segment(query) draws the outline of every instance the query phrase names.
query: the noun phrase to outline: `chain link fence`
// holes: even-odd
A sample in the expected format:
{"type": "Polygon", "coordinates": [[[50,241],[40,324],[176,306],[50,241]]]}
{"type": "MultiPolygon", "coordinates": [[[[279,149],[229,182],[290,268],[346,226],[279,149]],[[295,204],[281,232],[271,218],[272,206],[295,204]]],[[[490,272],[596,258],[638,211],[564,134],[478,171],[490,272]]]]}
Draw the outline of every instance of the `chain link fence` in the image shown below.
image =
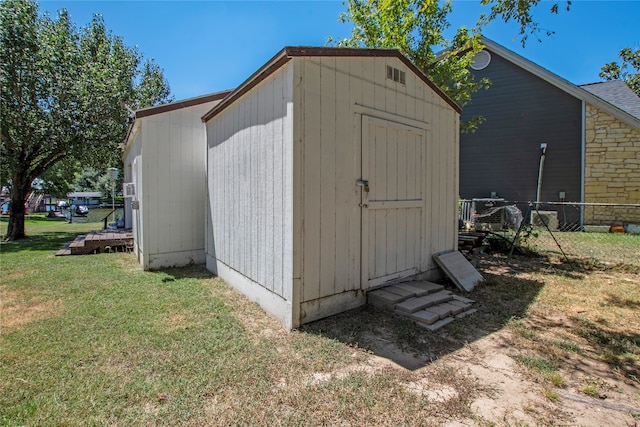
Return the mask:
{"type": "Polygon", "coordinates": [[[553,257],[562,261],[607,265],[611,264],[632,266],[636,269],[640,268],[640,204],[588,203],[564,202],[532,202],[510,201],[499,199],[475,199],[471,200],[461,200],[459,205],[460,247],[467,250],[482,250],[496,247],[511,254],[516,253],[528,253],[534,255],[553,257]]]}

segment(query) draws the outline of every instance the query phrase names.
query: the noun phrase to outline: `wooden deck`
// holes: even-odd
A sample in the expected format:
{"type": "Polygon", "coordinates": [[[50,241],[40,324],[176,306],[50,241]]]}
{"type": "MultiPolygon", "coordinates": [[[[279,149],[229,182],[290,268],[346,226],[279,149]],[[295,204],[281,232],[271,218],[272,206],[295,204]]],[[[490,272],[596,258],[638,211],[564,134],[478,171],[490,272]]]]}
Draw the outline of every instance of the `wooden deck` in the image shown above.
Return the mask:
{"type": "Polygon", "coordinates": [[[86,235],[79,235],[74,241],[67,243],[64,247],[57,251],[56,256],[75,255],[98,253],[109,251],[127,251],[132,249],[133,245],[133,233],[129,230],[100,230],[93,231],[86,235]]]}

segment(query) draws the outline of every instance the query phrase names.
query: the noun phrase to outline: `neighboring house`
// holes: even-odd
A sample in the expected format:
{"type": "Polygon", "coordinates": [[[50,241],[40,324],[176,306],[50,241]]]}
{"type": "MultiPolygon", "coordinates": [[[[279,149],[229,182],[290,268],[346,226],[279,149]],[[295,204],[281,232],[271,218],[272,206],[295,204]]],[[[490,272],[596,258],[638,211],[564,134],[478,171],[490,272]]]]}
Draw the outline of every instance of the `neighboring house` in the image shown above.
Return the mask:
{"type": "MultiPolygon", "coordinates": [[[[207,139],[207,203],[206,266],[260,305],[290,328],[364,304],[366,291],[387,282],[424,272],[426,277],[439,275],[431,255],[457,249],[457,224],[459,107],[397,50],[286,47],[204,116],[207,139]]],[[[157,157],[156,153],[143,154],[143,163],[157,157]]],[[[149,218],[161,212],[152,208],[149,218]]]]}
{"type": "Polygon", "coordinates": [[[89,207],[97,207],[100,205],[103,194],[100,192],[72,192],[67,194],[67,198],[71,200],[71,205],[85,205],[89,207]]]}
{"type": "MultiPolygon", "coordinates": [[[[460,144],[460,196],[465,199],[489,197],[493,195],[512,201],[536,201],[541,144],[547,144],[540,201],[592,202],[630,204],[640,203],[640,99],[621,82],[609,82],[579,87],[503,47],[487,39],[483,39],[486,49],[478,54],[472,70],[477,79],[487,77],[492,81],[491,88],[474,93],[471,103],[464,109],[461,121],[480,114],[487,120],[473,133],[462,134],[460,144]]],[[[590,209],[564,212],[562,220],[584,224],[608,224],[612,222],[640,222],[640,209],[606,211],[590,209]]]]}
{"type": "Polygon", "coordinates": [[[134,120],[127,135],[123,154],[124,168],[125,226],[134,230],[134,249],[140,262],[146,270],[205,262],[204,252],[205,234],[205,165],[206,151],[205,130],[200,118],[230,92],[221,92],[135,111],[134,120]]]}

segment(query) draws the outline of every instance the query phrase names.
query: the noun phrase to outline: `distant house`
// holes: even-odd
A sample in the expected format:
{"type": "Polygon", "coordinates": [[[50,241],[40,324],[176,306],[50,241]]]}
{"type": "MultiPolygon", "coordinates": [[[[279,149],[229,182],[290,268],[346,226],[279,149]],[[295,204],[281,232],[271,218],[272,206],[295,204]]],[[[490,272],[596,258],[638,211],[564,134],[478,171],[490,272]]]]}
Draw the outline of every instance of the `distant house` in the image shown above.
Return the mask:
{"type": "MultiPolygon", "coordinates": [[[[481,114],[486,120],[475,133],[462,134],[460,144],[460,196],[467,199],[495,196],[514,201],[536,201],[541,144],[547,144],[540,201],[598,202],[603,203],[640,203],[640,99],[622,82],[608,82],[582,86],[577,86],[490,40],[484,39],[485,49],[477,55],[472,71],[477,78],[488,77],[492,83],[488,90],[477,92],[468,106],[464,109],[461,121],[481,114]]],[[[620,222],[640,222],[640,209],[634,208],[626,210],[604,211],[594,209],[562,212],[568,221],[590,224],[620,222]]]]}
{"type": "Polygon", "coordinates": [[[89,207],[96,207],[100,205],[103,194],[100,192],[71,192],[67,194],[67,198],[71,200],[71,205],[85,205],[89,207]]]}

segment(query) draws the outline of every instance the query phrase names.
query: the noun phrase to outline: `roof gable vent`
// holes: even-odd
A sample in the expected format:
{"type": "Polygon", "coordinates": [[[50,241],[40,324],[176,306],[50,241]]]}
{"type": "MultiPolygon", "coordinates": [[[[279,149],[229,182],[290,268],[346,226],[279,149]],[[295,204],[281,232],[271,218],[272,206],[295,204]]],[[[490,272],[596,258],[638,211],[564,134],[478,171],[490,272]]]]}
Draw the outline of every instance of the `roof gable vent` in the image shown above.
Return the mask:
{"type": "Polygon", "coordinates": [[[488,66],[491,61],[491,54],[486,50],[482,50],[475,55],[472,64],[469,66],[474,70],[482,70],[488,66]]]}
{"type": "Polygon", "coordinates": [[[387,73],[387,79],[389,79],[404,85],[406,80],[406,73],[403,71],[388,65],[387,65],[386,69],[387,73]]]}

